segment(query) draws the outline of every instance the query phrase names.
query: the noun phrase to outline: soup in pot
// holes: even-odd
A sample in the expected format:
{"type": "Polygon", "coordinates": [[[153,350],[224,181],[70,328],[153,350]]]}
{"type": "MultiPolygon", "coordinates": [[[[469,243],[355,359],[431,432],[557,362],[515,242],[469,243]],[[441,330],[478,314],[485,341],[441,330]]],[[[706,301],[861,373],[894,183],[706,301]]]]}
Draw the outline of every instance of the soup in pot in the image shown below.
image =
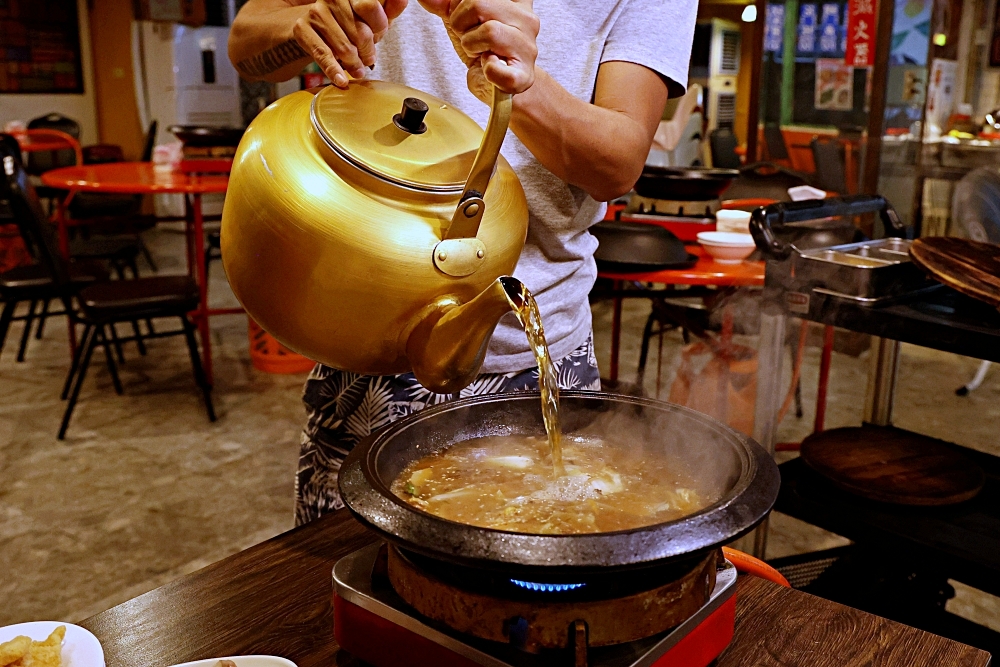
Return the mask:
{"type": "Polygon", "coordinates": [[[601,438],[563,434],[562,444],[563,474],[554,473],[549,444],[543,436],[490,436],[468,440],[417,460],[406,467],[392,483],[392,491],[408,503],[437,516],[457,522],[494,529],[537,534],[576,534],[627,530],[677,519],[702,509],[716,500],[698,491],[692,477],[664,457],[649,457],[639,448],[607,445],[601,438]]]}

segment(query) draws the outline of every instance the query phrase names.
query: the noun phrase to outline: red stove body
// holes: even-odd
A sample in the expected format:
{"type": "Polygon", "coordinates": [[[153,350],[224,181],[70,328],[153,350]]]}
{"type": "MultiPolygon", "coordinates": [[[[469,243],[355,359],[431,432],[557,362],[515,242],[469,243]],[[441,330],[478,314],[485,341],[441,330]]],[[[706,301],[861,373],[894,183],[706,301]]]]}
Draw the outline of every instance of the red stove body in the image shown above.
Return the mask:
{"type": "MultiPolygon", "coordinates": [[[[572,650],[548,651],[542,654],[530,654],[508,645],[467,636],[421,617],[396,595],[387,584],[373,585],[373,572],[380,547],[377,543],[338,560],[333,572],[334,631],[339,647],[375,667],[529,667],[574,664],[572,650]]],[[[707,603],[691,617],[672,630],[639,641],[587,649],[587,667],[706,667],[729,645],[734,633],[736,594],[736,569],[727,562],[717,574],[715,587],[707,603]]]]}

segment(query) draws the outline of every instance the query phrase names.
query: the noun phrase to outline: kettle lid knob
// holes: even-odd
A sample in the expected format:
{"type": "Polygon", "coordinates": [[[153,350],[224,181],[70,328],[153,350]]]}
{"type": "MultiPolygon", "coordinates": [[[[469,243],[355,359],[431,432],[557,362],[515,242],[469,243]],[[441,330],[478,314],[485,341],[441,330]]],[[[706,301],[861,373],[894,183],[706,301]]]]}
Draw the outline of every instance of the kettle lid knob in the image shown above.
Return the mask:
{"type": "Polygon", "coordinates": [[[427,126],[423,121],[428,111],[428,105],[423,101],[418,98],[409,97],[404,99],[402,108],[400,113],[393,116],[393,123],[400,129],[411,134],[422,134],[427,130],[427,126]]]}

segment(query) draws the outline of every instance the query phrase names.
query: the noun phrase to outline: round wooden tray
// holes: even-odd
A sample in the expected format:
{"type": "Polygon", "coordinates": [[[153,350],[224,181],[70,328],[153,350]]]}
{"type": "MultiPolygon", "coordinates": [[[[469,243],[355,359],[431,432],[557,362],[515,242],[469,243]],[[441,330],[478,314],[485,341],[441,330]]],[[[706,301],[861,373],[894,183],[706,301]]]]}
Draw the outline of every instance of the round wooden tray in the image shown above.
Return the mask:
{"type": "Polygon", "coordinates": [[[913,262],[939,281],[966,295],[986,302],[995,307],[1000,307],[1000,245],[950,237],[929,237],[915,240],[911,245],[910,254],[913,262]]]}
{"type": "Polygon", "coordinates": [[[979,493],[985,482],[985,475],[981,468],[940,440],[890,427],[863,426],[834,429],[809,436],[802,442],[801,455],[807,465],[845,491],[872,500],[903,505],[932,506],[955,504],[972,498],[979,493]]]}

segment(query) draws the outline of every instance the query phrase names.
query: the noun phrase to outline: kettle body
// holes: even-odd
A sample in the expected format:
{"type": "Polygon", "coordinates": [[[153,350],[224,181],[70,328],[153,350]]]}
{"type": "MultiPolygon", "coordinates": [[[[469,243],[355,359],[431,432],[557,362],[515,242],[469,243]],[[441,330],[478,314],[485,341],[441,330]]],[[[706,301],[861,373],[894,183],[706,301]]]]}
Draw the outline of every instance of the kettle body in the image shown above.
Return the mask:
{"type": "MultiPolygon", "coordinates": [[[[499,154],[507,118],[496,142],[497,128],[488,127],[486,134],[470,119],[435,98],[393,83],[353,81],[346,92],[332,87],[302,91],[281,98],[260,113],[246,131],[235,156],[223,213],[221,237],[223,264],[233,290],[251,318],[283,344],[304,356],[339,369],[372,375],[408,372],[421,364],[412,356],[433,356],[445,353],[418,347],[410,335],[423,322],[475,300],[499,278],[513,271],[526,238],[528,215],[524,192],[513,169],[499,154]],[[400,97],[422,100],[428,108],[421,133],[409,133],[386,111],[386,105],[400,97]],[[496,149],[484,193],[473,190],[459,176],[480,165],[492,129],[496,149]],[[480,215],[478,226],[461,230],[455,222],[461,204],[480,215]]],[[[451,375],[470,381],[478,370],[495,323],[510,306],[468,313],[470,335],[484,327],[471,325],[484,317],[493,318],[483,340],[468,341],[476,347],[475,368],[452,368],[451,375]]],[[[417,377],[428,384],[452,389],[456,381],[417,377]]]]}

